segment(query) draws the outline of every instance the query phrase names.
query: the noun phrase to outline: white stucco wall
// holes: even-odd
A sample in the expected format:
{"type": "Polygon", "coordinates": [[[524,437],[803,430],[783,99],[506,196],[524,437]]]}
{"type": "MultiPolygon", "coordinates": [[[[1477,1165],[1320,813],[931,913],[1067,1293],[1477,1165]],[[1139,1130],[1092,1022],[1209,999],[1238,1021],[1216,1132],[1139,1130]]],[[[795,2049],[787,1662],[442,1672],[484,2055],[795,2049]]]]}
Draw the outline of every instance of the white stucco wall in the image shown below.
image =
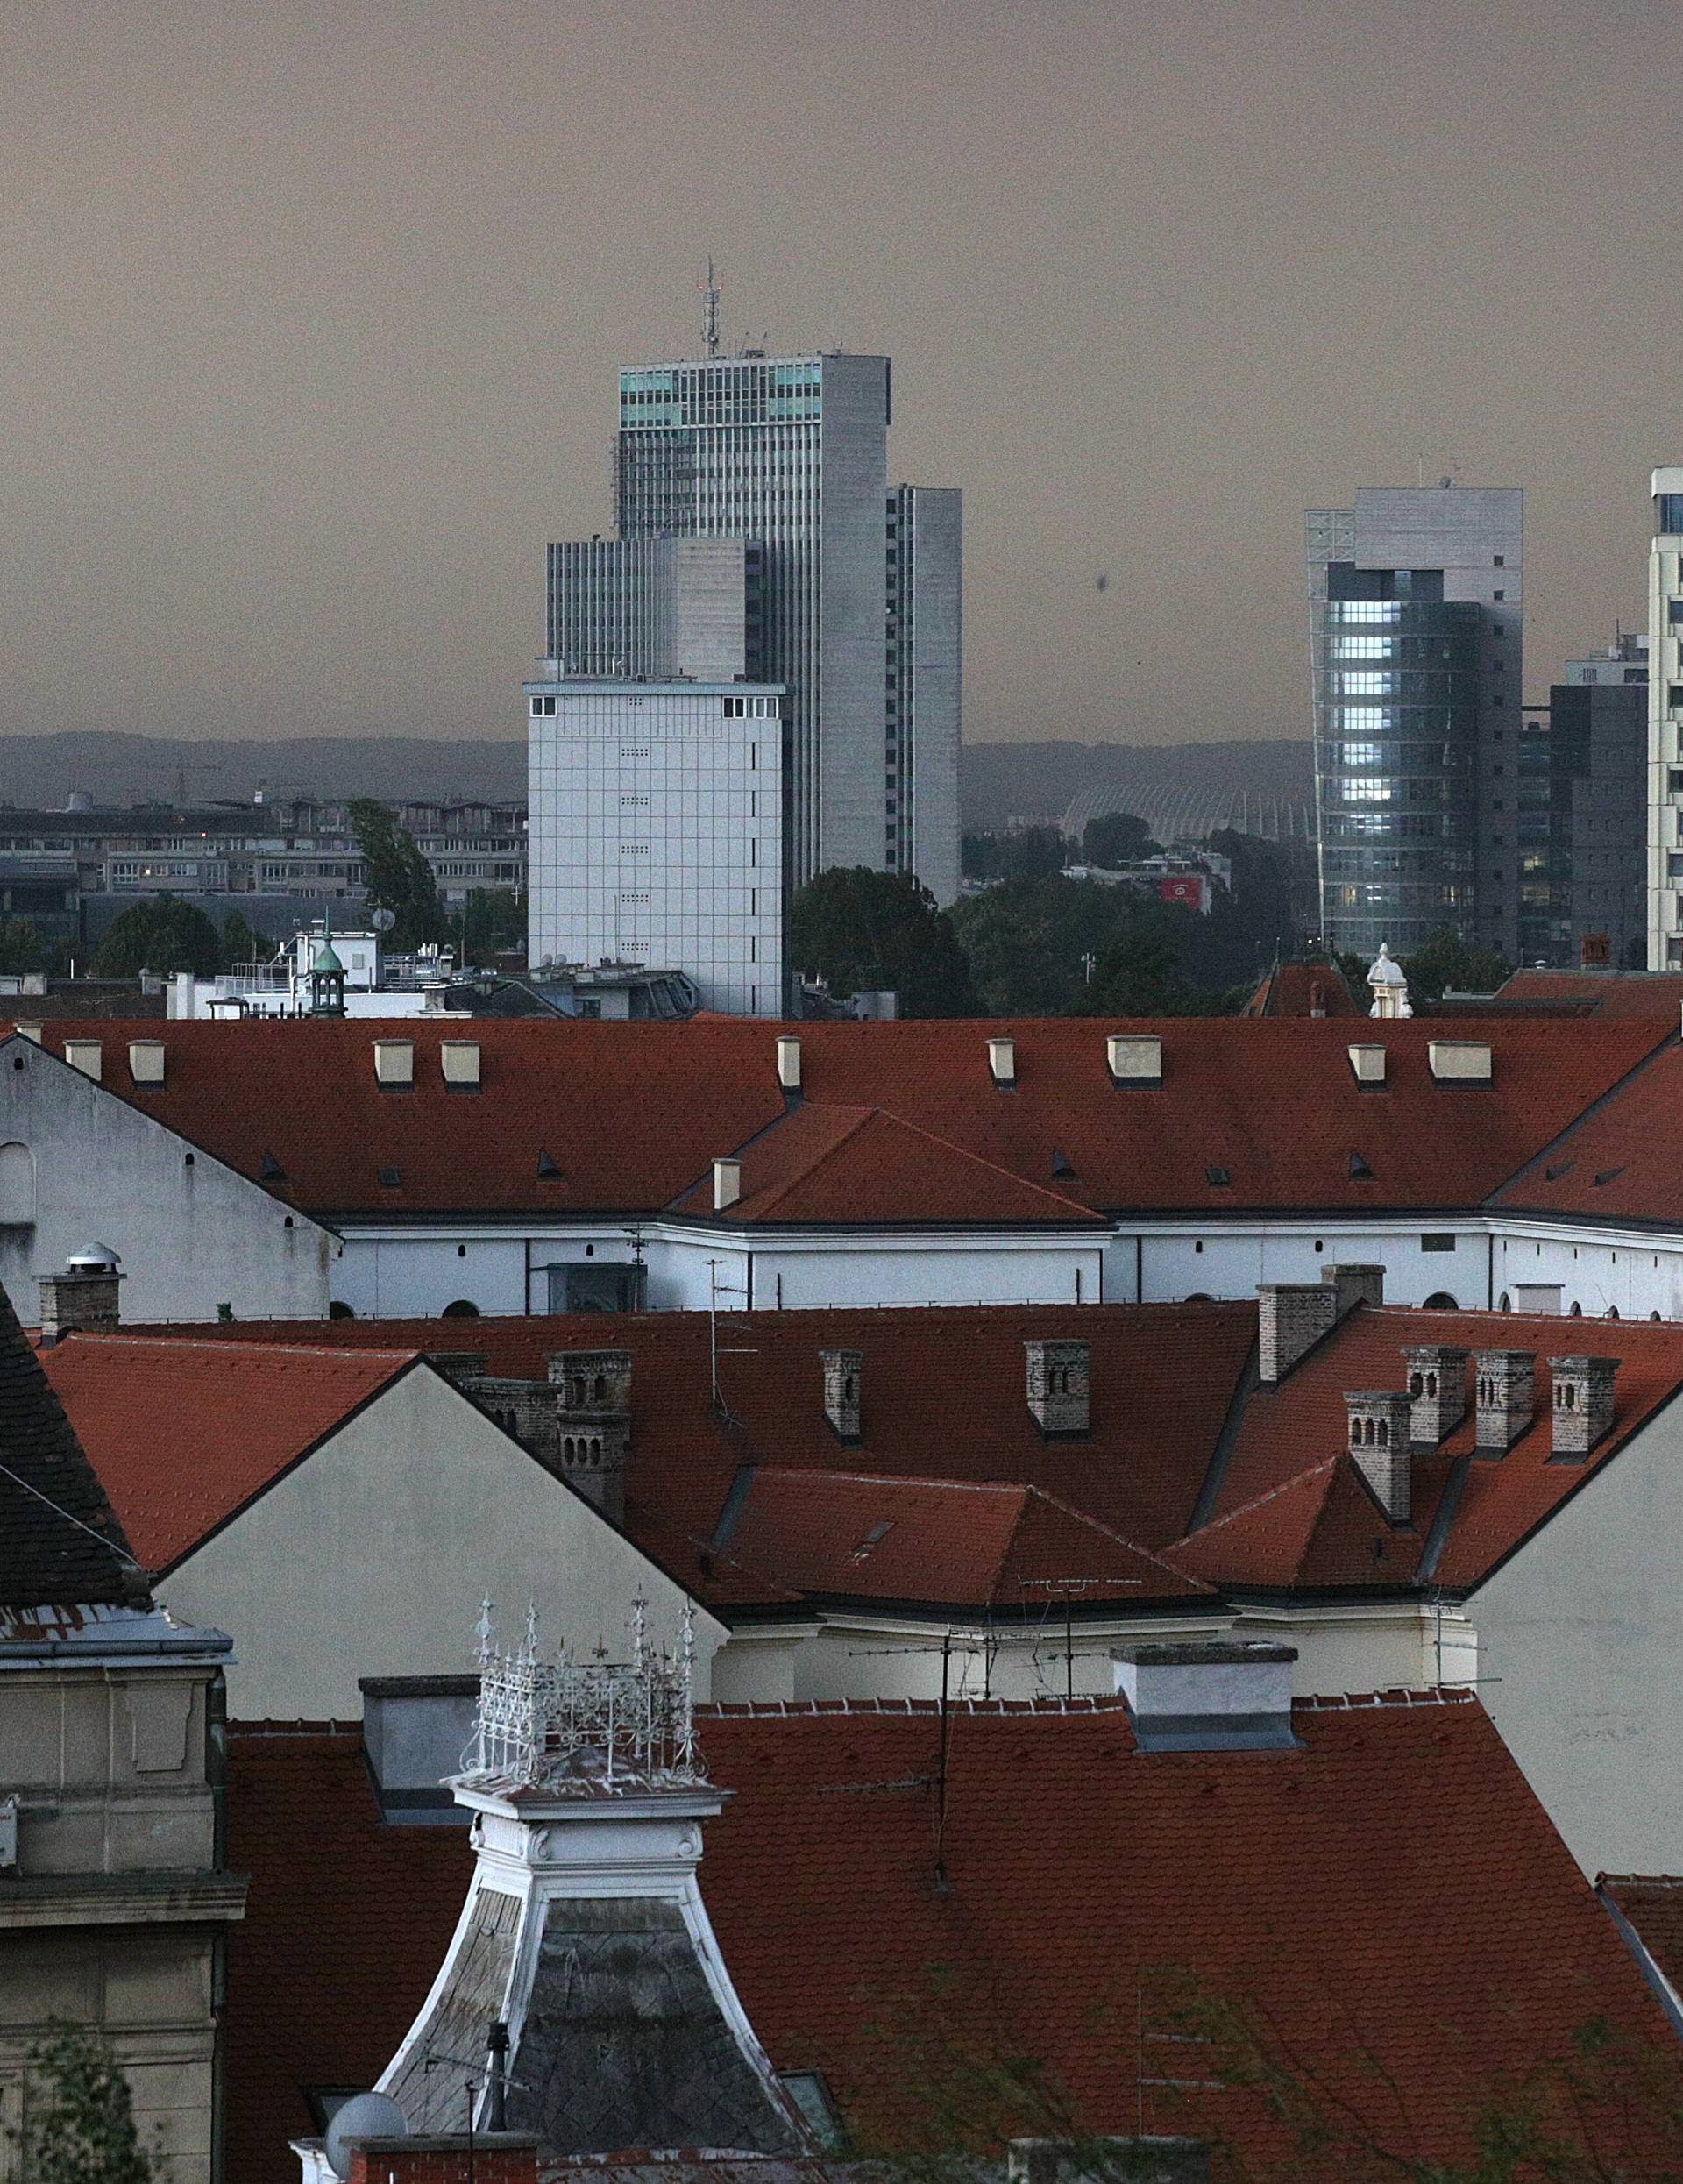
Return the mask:
{"type": "Polygon", "coordinates": [[[1480,1631],[1480,1693],[1500,1732],[1585,1872],[1683,1873],[1683,1599],[1677,1576],[1683,1555],[1683,1405],[1673,1401],[1556,1512],[1539,1533],[1474,1595],[1466,1610],[1480,1631]]]}
{"type": "MultiPolygon", "coordinates": [[[[642,1595],[657,1638],[676,1633],[684,1594],[575,1493],[554,1479],[429,1367],[414,1368],[238,1518],[169,1573],[162,1586],[175,1613],[224,1629],[235,1639],[236,1664],[228,1669],[229,1710],[236,1718],[359,1717],[359,1677],[470,1673],[482,1599],[492,1598],[503,1632],[515,1633],[535,1600],[545,1650],[622,1646],[632,1601],[642,1595]]],[[[697,1612],[698,1697],[707,1695],[709,1662],[723,1633],[711,1616],[697,1612]]]]}
{"type": "MultiPolygon", "coordinates": [[[[229,1303],[238,1319],[324,1315],[335,1238],[148,1115],[107,1092],[56,1055],[16,1035],[0,1042],[0,1147],[25,1146],[33,1164],[33,1219],[0,1220],[0,1278],[26,1322],[35,1318],[37,1275],[60,1268],[71,1252],[97,1240],[122,1257],[122,1313],[128,1320],[215,1320],[219,1304],[229,1303]]],[[[128,1069],[125,1044],[106,1037],[102,1064],[108,1073],[128,1069]]],[[[2,1213],[11,1217],[24,1211],[9,1187],[2,1213]]],[[[28,1170],[14,1153],[11,1172],[28,1170]]]]}

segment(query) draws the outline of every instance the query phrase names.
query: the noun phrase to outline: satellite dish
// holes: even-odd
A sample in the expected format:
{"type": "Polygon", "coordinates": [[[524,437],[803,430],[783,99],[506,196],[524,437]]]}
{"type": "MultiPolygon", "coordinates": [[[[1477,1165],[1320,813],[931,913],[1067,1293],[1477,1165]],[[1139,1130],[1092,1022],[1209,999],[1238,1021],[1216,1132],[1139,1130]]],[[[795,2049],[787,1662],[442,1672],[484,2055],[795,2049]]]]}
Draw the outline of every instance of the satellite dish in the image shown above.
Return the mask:
{"type": "Polygon", "coordinates": [[[380,935],[391,931],[396,923],[396,914],[388,907],[380,907],[372,912],[370,921],[373,930],[380,935]]]}
{"type": "Polygon", "coordinates": [[[336,2178],[348,2178],[352,2164],[350,2141],[377,2138],[405,2138],[408,2134],[408,2124],[403,2111],[393,2099],[375,2091],[355,2095],[337,2109],[325,2132],[325,2154],[336,2178]]]}

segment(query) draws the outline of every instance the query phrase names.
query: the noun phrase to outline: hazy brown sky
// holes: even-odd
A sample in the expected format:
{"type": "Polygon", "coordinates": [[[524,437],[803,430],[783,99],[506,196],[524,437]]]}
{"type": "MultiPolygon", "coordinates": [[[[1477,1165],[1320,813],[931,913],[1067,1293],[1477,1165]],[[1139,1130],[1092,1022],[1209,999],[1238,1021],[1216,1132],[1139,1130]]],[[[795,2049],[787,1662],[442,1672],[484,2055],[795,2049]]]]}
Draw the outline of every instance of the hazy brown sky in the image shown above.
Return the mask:
{"type": "Polygon", "coordinates": [[[544,541],[607,528],[615,366],[691,351],[707,253],[720,261],[726,326],[792,349],[842,342],[895,358],[894,473],[966,490],[969,737],[1151,740],[1304,733],[1302,509],[1424,473],[1528,489],[1528,692],[1643,611],[1648,466],[1680,459],[1676,87],[1683,79],[1683,11],[1674,0],[1308,0],[1189,5],[1185,0],[628,0],[541,6],[536,0],[0,0],[0,729],[109,727],[184,734],[522,733],[517,682],[542,642],[544,541]]]}

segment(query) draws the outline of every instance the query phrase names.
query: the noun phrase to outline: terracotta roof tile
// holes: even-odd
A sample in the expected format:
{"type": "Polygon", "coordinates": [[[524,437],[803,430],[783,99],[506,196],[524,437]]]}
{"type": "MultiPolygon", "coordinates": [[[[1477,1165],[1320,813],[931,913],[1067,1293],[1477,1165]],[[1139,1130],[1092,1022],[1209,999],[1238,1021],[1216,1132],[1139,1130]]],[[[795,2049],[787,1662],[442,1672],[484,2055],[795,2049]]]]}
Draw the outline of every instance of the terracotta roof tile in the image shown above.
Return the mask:
{"type": "MultiPolygon", "coordinates": [[[[1383,1699],[1294,1709],[1295,1752],[1140,1756],[1119,1706],[955,1708],[946,1741],[943,1893],[933,1874],[941,1718],[934,1708],[704,1710],[699,1732],[714,1779],[735,1793],[707,1835],[700,1884],[723,1953],[752,2023],[778,2070],[821,2070],[848,2116],[892,2142],[916,2126],[942,2079],[1009,2058],[1038,2058],[1097,2132],[1152,2130],[1223,2130],[1253,2159],[1288,2152],[1253,2095],[1156,2083],[1216,2076],[1219,2069],[1140,2069],[1140,2035],[1175,2034],[1185,1988],[1246,2010],[1272,2060],[1287,2052],[1402,2161],[1467,2159],[1475,2113],[1600,2017],[1669,2053],[1669,2032],[1629,1955],[1476,1702],[1395,1704],[1383,1699]]],[[[468,1877],[468,1847],[460,1832],[380,1826],[355,1737],[259,1736],[236,1732],[231,1740],[228,1860],[252,1876],[247,1917],[230,1936],[227,2028],[229,2171],[245,2184],[285,2184],[288,2135],[306,2126],[299,2086],[368,2084],[395,2049],[441,1960],[468,1877]]],[[[1290,2173],[1319,2180],[1352,2173],[1338,2144],[1290,2173]]],[[[1635,2174],[1651,2149],[1638,2138],[1610,2150],[1635,2174]]]]}
{"type": "Polygon", "coordinates": [[[42,1355],[46,1379],[73,1424],[141,1560],[154,1572],[164,1572],[309,1452],[329,1433],[415,1362],[414,1352],[296,1347],[274,1343],[75,1334],[42,1355]]]}
{"type": "MultiPolygon", "coordinates": [[[[1444,1028],[1418,1021],[1367,1025],[1362,1038],[1388,1048],[1387,1089],[1362,1091],[1346,1059],[1352,1020],[1272,1018],[802,1024],[804,1096],[816,1106],[877,1109],[1033,1186],[1050,1187],[1055,1149],[1068,1158],[1058,1194],[1095,1209],[1437,1207],[1478,1205],[1656,1045],[1668,1028],[1656,1018],[1587,1023],[1468,1020],[1455,1035],[1489,1035],[1495,1054],[1493,1084],[1473,1091],[1433,1083],[1426,1048],[1444,1028]],[[1106,1066],[1107,1035],[1144,1030],[1162,1037],[1165,1076],[1160,1091],[1118,1090],[1106,1066]],[[986,1064],[989,1038],[1015,1039],[1015,1089],[996,1088],[986,1064]],[[1353,1149],[1372,1167],[1371,1181],[1350,1176],[1353,1149]]],[[[736,1020],[679,1024],[404,1020],[398,1028],[359,1021],[146,1024],[167,1049],[165,1087],[138,1091],[113,1067],[105,1087],[256,1181],[270,1152],[285,1173],[266,1185],[281,1201],[315,1213],[471,1211],[618,1213],[664,1208],[783,1115],[773,1024],[736,1020]],[[413,1092],[381,1091],[373,1077],[373,1038],[401,1034],[416,1051],[413,1092]],[[466,1095],[444,1088],[438,1046],[465,1035],[481,1045],[482,1091],[466,1095]],[[548,1150],[559,1173],[541,1178],[538,1155],[548,1150]]],[[[47,1024],[45,1043],[57,1052],[86,1025],[47,1024]]],[[[126,1033],[116,1022],[102,1034],[119,1050],[126,1033]]]]}

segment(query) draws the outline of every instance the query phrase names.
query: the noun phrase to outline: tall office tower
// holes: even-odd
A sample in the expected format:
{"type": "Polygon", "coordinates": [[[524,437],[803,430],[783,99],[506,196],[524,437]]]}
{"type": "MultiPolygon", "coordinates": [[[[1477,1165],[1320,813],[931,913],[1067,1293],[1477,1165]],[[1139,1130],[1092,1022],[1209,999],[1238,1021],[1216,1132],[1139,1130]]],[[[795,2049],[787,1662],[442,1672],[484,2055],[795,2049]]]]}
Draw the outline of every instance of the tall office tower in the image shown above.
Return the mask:
{"type": "Polygon", "coordinates": [[[548,658],[558,661],[565,673],[597,677],[625,674],[668,679],[685,676],[710,680],[760,679],[760,550],[742,539],[668,536],[631,540],[596,539],[554,544],[549,547],[548,658]]]}
{"type": "Polygon", "coordinates": [[[909,589],[897,535],[891,560],[889,529],[901,505],[886,483],[891,373],[887,358],[834,353],[778,358],[749,352],[621,372],[615,470],[617,529],[627,543],[677,536],[747,539],[761,548],[761,672],[787,688],[790,778],[789,879],[792,887],[834,864],[900,871],[908,856],[929,860],[936,893],[949,900],[957,886],[958,657],[944,666],[934,647],[906,669],[891,644],[890,594],[895,589],[899,628],[918,620],[917,569],[927,566],[938,601],[931,620],[957,631],[958,495],[940,513],[930,495],[927,537],[913,502],[913,573],[909,589]],[[909,677],[913,713],[890,712],[909,677]],[[913,824],[904,825],[905,784],[912,782],[913,824]],[[927,736],[931,758],[921,763],[918,737],[927,736]]]}
{"type": "Polygon", "coordinates": [[[1683,968],[1683,831],[1679,831],[1679,812],[1683,810],[1683,466],[1660,466],[1651,472],[1653,534],[1649,577],[1649,680],[1647,773],[1647,964],[1650,971],[1683,968]]]}
{"type": "Polygon", "coordinates": [[[1517,951],[1520,881],[1516,756],[1521,715],[1523,492],[1455,487],[1446,481],[1434,488],[1359,488],[1353,509],[1310,511],[1307,518],[1311,664],[1323,935],[1332,947],[1372,955],[1382,940],[1404,955],[1442,928],[1511,956],[1517,951]]]}
{"type": "Polygon", "coordinates": [[[888,869],[914,871],[941,904],[953,902],[959,893],[958,764],[962,727],[962,495],[957,490],[899,486],[888,508],[884,847],[888,869]]]}
{"type": "Polygon", "coordinates": [[[529,958],[534,965],[619,962],[685,971],[697,985],[704,1009],[775,1018],[786,1013],[787,985],[784,958],[781,693],[749,683],[569,677],[550,660],[525,688],[529,722],[529,958]]]}

